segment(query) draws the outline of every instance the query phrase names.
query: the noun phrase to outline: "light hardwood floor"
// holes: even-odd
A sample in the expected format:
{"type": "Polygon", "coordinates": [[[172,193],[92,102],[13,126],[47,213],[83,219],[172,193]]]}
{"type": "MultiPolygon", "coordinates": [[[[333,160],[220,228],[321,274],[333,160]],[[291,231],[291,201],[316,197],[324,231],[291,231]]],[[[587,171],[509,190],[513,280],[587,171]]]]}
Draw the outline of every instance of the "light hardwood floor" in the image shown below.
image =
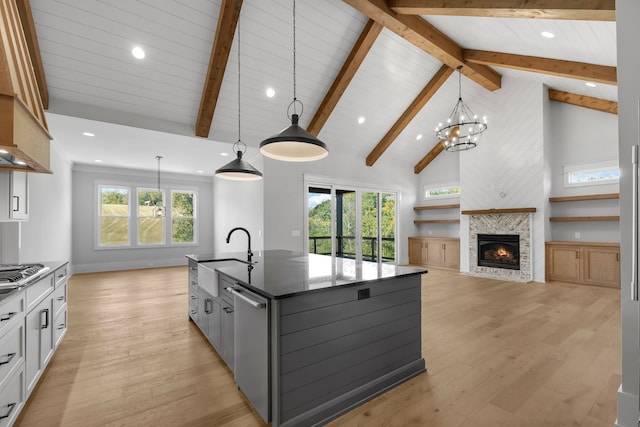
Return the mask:
{"type": "MultiPolygon", "coordinates": [[[[519,284],[464,276],[453,272],[432,269],[423,279],[423,351],[428,371],[333,421],[331,426],[533,426],[570,426],[597,427],[612,426],[616,416],[616,392],[621,380],[620,290],[559,283],[519,284]]],[[[187,321],[187,267],[75,275],[69,281],[68,301],[69,331],[15,426],[259,426],[264,425],[234,384],[230,372],[191,322],[187,321]]]]}

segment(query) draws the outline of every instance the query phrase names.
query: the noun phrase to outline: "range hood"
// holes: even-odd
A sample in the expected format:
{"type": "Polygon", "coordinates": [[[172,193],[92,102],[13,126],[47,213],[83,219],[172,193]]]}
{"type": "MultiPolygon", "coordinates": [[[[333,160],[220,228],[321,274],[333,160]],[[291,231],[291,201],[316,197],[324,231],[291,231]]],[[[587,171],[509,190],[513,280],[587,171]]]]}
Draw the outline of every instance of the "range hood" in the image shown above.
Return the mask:
{"type": "Polygon", "coordinates": [[[0,21],[0,169],[7,169],[46,173],[50,173],[50,144],[51,136],[48,131],[42,102],[35,74],[17,6],[15,0],[0,0],[0,8],[5,19],[0,21]]]}

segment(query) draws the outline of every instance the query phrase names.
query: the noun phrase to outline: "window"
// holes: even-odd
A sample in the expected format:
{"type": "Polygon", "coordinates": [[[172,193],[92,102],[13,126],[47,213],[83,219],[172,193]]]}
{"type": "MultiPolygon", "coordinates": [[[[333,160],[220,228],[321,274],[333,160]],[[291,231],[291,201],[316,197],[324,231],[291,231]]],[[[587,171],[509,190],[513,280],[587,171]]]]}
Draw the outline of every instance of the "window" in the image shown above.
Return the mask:
{"type": "Polygon", "coordinates": [[[156,189],[138,188],[137,192],[138,196],[137,216],[138,220],[137,232],[139,245],[164,244],[165,240],[164,228],[165,220],[164,216],[155,208],[163,205],[164,194],[156,189]]]}
{"type": "Polygon", "coordinates": [[[101,184],[97,186],[98,196],[98,224],[96,234],[97,248],[139,248],[178,245],[192,245],[197,243],[197,223],[196,210],[197,192],[191,189],[187,190],[177,189],[162,189],[143,187],[134,187],[106,184],[101,184]],[[165,196],[170,193],[170,207],[169,202],[165,196]]]}
{"type": "Polygon", "coordinates": [[[99,246],[129,246],[130,193],[129,189],[125,187],[107,186],[99,186],[99,246]]]}
{"type": "Polygon", "coordinates": [[[425,187],[425,199],[434,198],[458,197],[460,194],[460,187],[457,185],[453,185],[449,186],[446,186],[430,188],[425,187]]]}
{"type": "Polygon", "coordinates": [[[195,243],[195,211],[194,207],[195,195],[193,191],[172,191],[171,214],[171,229],[172,243],[195,243]]]}
{"type": "Polygon", "coordinates": [[[588,186],[606,184],[618,184],[620,176],[620,171],[616,161],[605,161],[599,162],[571,165],[567,165],[563,167],[564,183],[564,187],[588,186]]]}

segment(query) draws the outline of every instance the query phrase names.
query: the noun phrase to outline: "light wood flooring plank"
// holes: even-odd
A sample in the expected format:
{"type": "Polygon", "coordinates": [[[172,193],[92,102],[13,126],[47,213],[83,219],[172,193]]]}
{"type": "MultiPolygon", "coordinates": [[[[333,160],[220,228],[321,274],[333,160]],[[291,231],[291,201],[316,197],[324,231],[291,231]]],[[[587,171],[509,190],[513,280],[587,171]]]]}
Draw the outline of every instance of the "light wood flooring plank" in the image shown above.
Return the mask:
{"type": "MultiPolygon", "coordinates": [[[[620,290],[559,283],[536,283],[522,284],[472,277],[434,268],[423,277],[422,306],[422,347],[428,371],[331,422],[330,426],[353,426],[514,427],[575,425],[597,427],[614,424],[616,413],[616,392],[620,382],[620,290]]],[[[68,294],[69,331],[15,426],[219,426],[248,427],[264,425],[242,393],[237,390],[230,372],[187,316],[187,267],[164,268],[74,275],[69,281],[68,294]]]]}

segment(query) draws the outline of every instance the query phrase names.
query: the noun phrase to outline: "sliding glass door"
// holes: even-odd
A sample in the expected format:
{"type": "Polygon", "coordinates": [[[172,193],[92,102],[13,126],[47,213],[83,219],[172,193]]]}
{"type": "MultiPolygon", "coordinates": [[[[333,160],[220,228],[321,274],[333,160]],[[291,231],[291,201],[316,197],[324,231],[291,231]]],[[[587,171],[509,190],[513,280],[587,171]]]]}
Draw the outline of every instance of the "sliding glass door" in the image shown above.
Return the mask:
{"type": "Polygon", "coordinates": [[[334,255],[339,257],[370,261],[396,263],[396,220],[396,193],[368,189],[350,188],[339,185],[322,185],[308,184],[307,189],[307,221],[308,253],[334,255]]]}

